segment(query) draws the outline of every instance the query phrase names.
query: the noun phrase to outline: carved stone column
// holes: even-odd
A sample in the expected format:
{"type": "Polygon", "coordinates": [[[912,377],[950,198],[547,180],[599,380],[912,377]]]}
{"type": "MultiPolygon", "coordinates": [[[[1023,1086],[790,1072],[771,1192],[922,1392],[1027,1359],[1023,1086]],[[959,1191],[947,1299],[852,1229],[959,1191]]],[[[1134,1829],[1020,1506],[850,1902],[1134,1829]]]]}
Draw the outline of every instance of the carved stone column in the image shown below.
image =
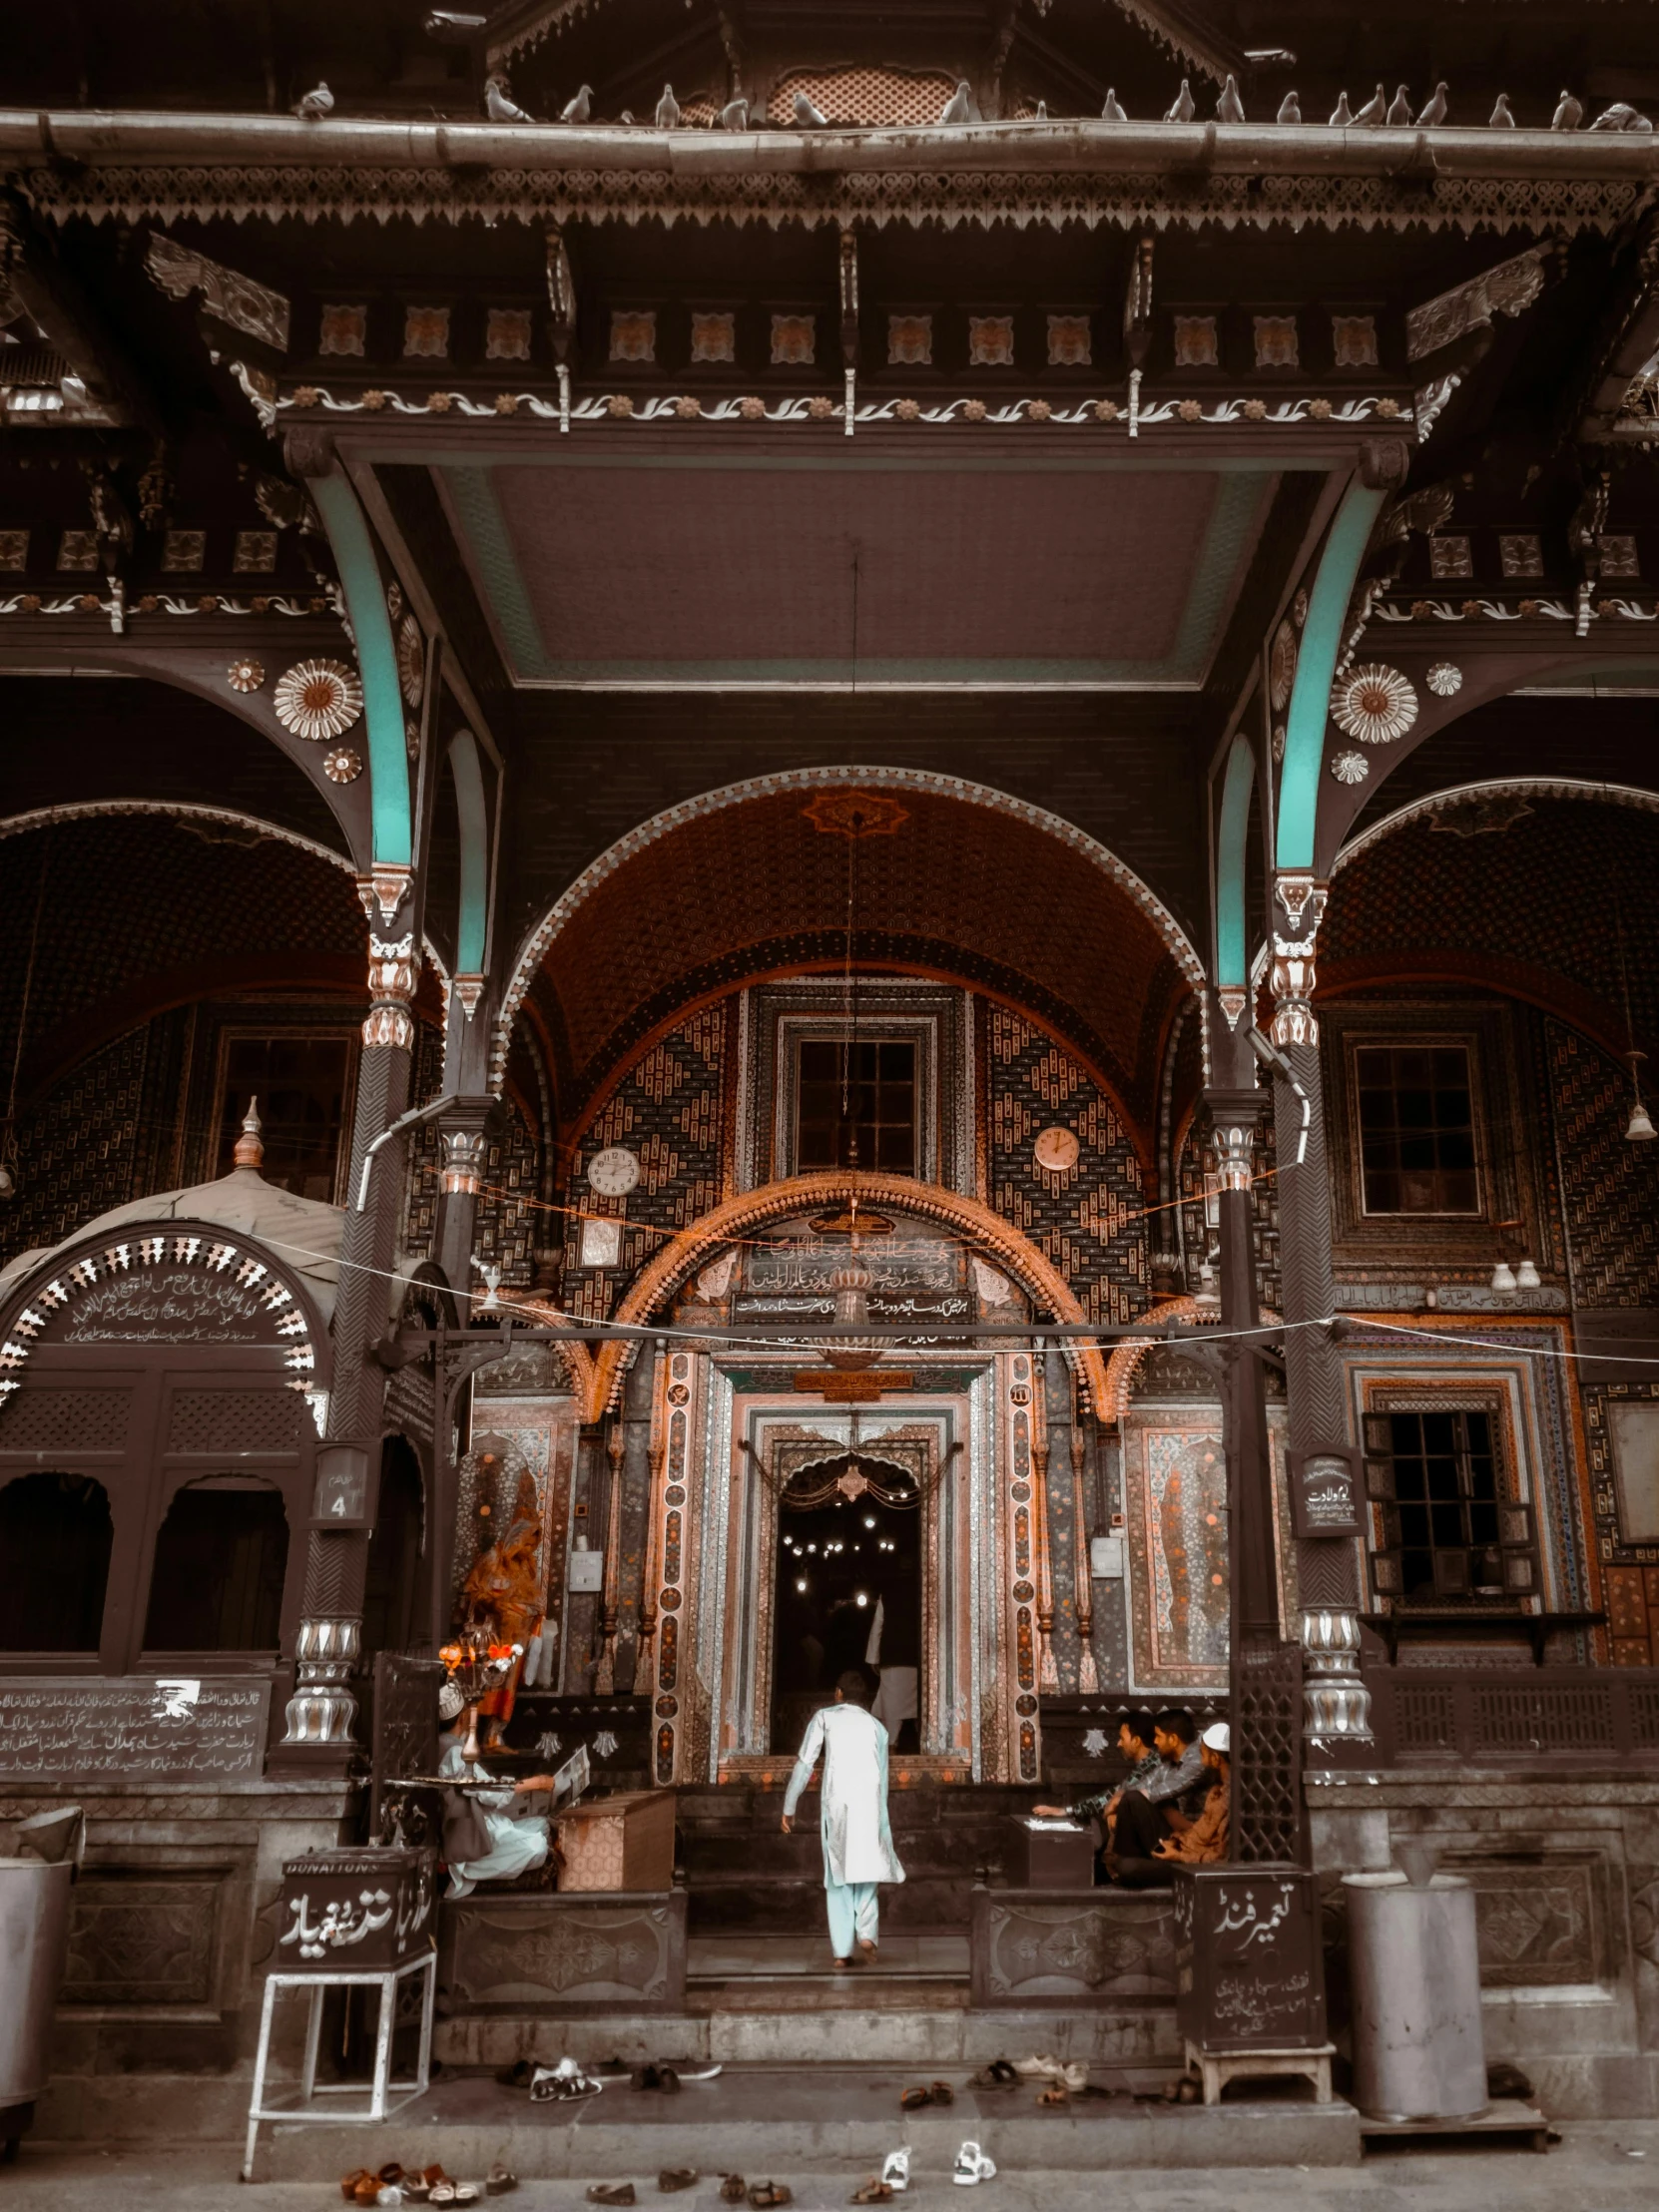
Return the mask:
{"type": "MultiPolygon", "coordinates": [[[[1290,1448],[1303,1455],[1342,1447],[1346,1437],[1343,1375],[1326,1321],[1333,1315],[1332,1218],[1317,1017],[1313,1007],[1318,933],[1329,891],[1309,873],[1280,873],[1275,882],[1272,1037],[1290,1074],[1276,1073],[1274,1088],[1290,1448]]],[[[1360,1561],[1353,1541],[1302,1540],[1297,1549],[1305,1658],[1305,1734],[1322,1748],[1371,1743],[1370,1699],[1359,1672],[1360,1561]]]]}
{"type": "Polygon", "coordinates": [[[358,1656],[368,1535],[374,1512],[386,1373],[368,1349],[384,1332],[403,1192],[400,1144],[370,1149],[406,1108],[415,1028],[411,1006],[419,963],[410,873],[405,869],[378,869],[358,887],[369,922],[369,1010],[363,1021],[338,1289],[333,1322],[333,1379],[323,1440],[317,1456],[317,1493],[308,1540],[295,1680],[280,1753],[285,1763],[344,1767],[353,1750],[356,1700],[347,1686],[358,1656]]]}

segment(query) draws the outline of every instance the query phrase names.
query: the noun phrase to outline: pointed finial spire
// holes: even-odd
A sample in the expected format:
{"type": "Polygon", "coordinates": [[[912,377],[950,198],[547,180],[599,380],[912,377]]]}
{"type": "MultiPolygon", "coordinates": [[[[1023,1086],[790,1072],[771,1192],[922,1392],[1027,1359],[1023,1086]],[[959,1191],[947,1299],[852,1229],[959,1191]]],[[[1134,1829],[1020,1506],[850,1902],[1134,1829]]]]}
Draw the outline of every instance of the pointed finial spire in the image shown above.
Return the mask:
{"type": "Polygon", "coordinates": [[[258,1103],[256,1097],[251,1099],[249,1110],[242,1123],[242,1133],[234,1148],[234,1165],[236,1169],[248,1168],[258,1171],[262,1168],[264,1156],[262,1137],[262,1126],[257,1109],[258,1103]]]}

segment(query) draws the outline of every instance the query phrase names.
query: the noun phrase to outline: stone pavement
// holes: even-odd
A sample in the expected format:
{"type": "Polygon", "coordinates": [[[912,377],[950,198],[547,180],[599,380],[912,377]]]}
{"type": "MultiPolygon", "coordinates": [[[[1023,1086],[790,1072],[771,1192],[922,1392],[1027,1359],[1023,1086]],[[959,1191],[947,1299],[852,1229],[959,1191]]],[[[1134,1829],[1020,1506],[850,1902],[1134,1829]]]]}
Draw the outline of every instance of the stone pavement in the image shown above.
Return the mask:
{"type": "MultiPolygon", "coordinates": [[[[971,2201],[972,2212],[1101,2212],[1103,2198],[1112,2212],[1561,2212],[1562,2206],[1593,2208],[1593,2212],[1652,2212],[1659,2201],[1659,2121],[1563,2123],[1563,2141],[1545,2156],[1508,2149],[1444,2150],[1423,2154],[1390,2146],[1353,2170],[1278,2168],[1115,2172],[1005,2171],[971,2201]]],[[[0,2170],[0,2212],[330,2212],[341,2203],[337,2188],[314,2181],[238,2184],[238,2148],[230,2143],[186,2149],[56,2150],[27,2143],[17,2164],[0,2170]]],[[[775,2177],[791,2184],[799,2212],[838,2212],[858,2175],[822,2170],[781,2172],[775,2177]]],[[[584,2187],[577,2181],[534,2181],[498,2201],[504,2212],[586,2212],[584,2187]]],[[[713,2182],[669,2199],[658,2196],[653,2168],[643,2163],[635,2178],[641,2208],[672,2205],[675,2212],[724,2212],[713,2182]]],[[[963,2202],[944,2168],[917,2173],[907,2200],[937,2212],[963,2202]]]]}

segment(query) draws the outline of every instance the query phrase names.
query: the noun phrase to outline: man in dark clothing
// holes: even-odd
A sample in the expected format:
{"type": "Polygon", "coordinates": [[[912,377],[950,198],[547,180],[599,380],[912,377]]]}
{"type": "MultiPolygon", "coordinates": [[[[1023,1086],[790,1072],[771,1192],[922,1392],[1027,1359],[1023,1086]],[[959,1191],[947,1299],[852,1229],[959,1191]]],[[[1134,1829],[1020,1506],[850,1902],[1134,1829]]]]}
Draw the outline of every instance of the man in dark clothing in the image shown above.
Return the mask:
{"type": "Polygon", "coordinates": [[[1150,1712],[1131,1710],[1121,1720],[1118,1733],[1118,1750],[1127,1763],[1127,1772],[1114,1787],[1084,1796],[1066,1808],[1037,1804],[1032,1811],[1037,1818],[1067,1818],[1083,1826],[1098,1819],[1103,1833],[1102,1852],[1097,1854],[1097,1881],[1104,1880],[1103,1855],[1112,1850],[1114,1828],[1119,1805],[1127,1792],[1143,1789],[1164,1766],[1155,1742],[1156,1725],[1150,1712]]]}
{"type": "Polygon", "coordinates": [[[1158,1769],[1136,1787],[1125,1791],[1117,1808],[1112,1848],[1105,1863],[1111,1879],[1129,1887],[1162,1887],[1172,1881],[1172,1869],[1159,1850],[1165,1839],[1184,1830],[1201,1809],[1211,1786],[1193,1715],[1181,1709],[1165,1709],[1154,1722],[1154,1741],[1159,1760],[1158,1769]]]}

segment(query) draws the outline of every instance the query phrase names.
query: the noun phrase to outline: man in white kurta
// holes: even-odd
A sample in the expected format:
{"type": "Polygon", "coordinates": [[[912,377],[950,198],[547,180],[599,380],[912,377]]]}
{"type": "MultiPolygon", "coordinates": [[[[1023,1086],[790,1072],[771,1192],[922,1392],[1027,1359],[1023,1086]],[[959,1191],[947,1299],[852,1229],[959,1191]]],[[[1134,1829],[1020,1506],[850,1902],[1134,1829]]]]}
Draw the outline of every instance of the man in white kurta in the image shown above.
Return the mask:
{"type": "Polygon", "coordinates": [[[887,1808],[887,1733],[867,1709],[869,1694],[866,1678],[850,1669],[837,1682],[834,1704],[816,1713],[811,1720],[786,1795],[782,1826],[790,1834],[796,1809],[822,1756],[824,1763],[821,1804],[821,1829],[830,1942],[837,1968],[855,1964],[855,1949],[868,1959],[875,1955],[878,1920],[877,1883],[901,1883],[905,1876],[892,1847],[887,1808]]]}

